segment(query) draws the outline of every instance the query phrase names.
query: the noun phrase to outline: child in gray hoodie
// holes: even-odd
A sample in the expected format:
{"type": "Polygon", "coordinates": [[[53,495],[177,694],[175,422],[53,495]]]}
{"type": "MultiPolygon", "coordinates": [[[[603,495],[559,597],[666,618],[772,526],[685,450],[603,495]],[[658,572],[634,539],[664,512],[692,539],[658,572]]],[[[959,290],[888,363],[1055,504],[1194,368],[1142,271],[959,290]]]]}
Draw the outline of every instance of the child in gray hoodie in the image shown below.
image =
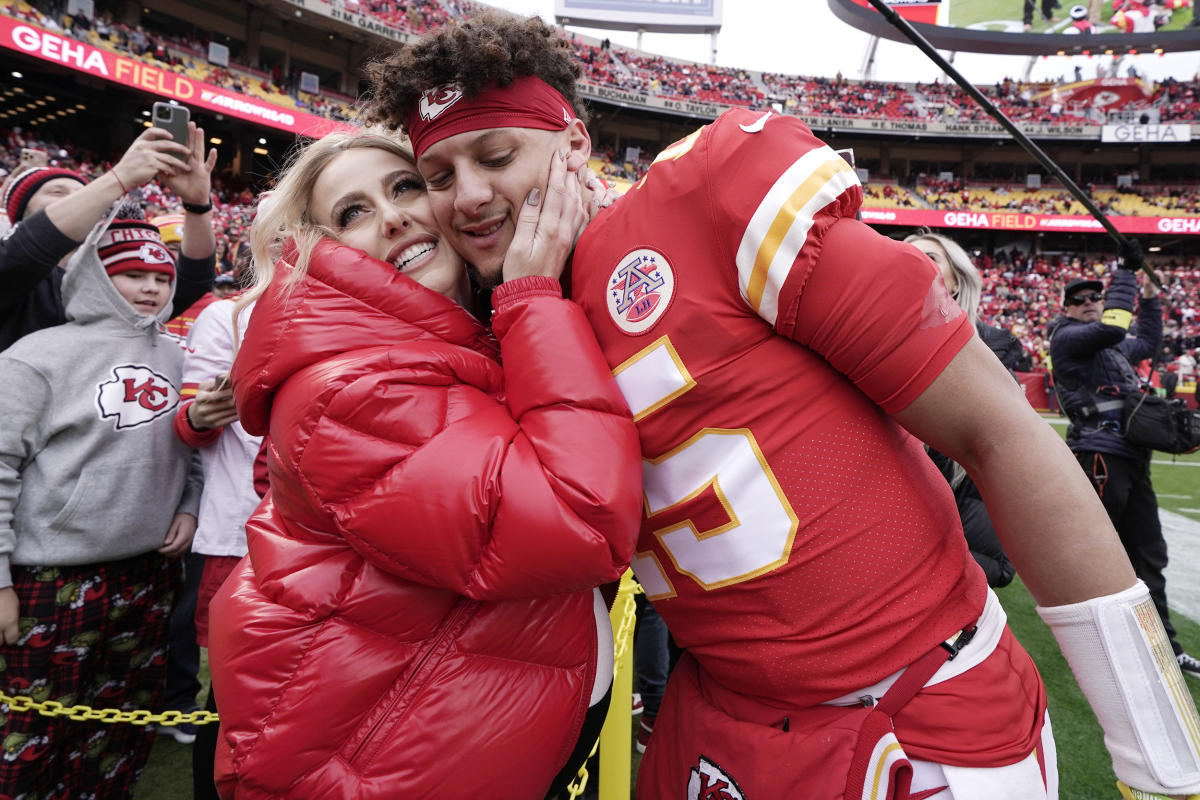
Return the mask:
{"type": "MultiPolygon", "coordinates": [[[[69,263],[63,287],[68,323],[27,335],[0,354],[0,693],[99,707],[156,709],[161,700],[166,659],[166,624],[179,575],[177,555],[186,552],[196,525],[199,485],[189,474],[190,453],[173,432],[184,355],[179,341],[164,332],[175,280],[174,262],[155,227],[143,221],[118,219],[95,228],[69,263]]],[[[0,796],[128,798],[145,763],[154,734],[143,726],[73,721],[14,711],[0,702],[0,796]]]]}

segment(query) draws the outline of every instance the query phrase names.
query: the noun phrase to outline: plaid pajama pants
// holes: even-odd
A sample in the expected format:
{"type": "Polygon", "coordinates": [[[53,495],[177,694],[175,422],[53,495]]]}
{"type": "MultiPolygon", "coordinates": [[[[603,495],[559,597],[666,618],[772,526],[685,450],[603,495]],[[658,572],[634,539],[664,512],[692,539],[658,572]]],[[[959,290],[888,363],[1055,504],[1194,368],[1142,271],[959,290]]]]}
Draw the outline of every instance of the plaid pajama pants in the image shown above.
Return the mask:
{"type": "MultiPolygon", "coordinates": [[[[9,695],[103,708],[161,710],[166,662],[166,625],[180,576],[179,562],[151,553],[119,561],[73,567],[12,567],[14,587],[19,600],[21,637],[16,645],[0,645],[0,690],[9,695]]],[[[99,800],[103,798],[128,798],[147,760],[154,735],[154,727],[42,717],[34,712],[12,712],[7,704],[0,704],[0,800],[99,800]]]]}

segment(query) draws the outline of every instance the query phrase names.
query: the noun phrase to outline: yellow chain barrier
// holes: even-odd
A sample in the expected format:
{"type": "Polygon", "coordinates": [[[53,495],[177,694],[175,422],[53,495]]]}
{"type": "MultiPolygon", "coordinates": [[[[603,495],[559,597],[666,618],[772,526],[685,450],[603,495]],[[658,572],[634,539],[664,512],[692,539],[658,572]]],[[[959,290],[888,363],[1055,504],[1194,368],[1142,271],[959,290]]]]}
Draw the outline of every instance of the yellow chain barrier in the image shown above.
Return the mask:
{"type": "Polygon", "coordinates": [[[74,721],[97,721],[107,723],[128,723],[141,726],[153,723],[166,726],[175,726],[188,723],[199,725],[211,724],[220,720],[218,714],[201,710],[192,712],[168,711],[156,714],[146,710],[126,711],[112,708],[96,709],[86,705],[65,705],[57,700],[37,701],[29,697],[21,696],[13,697],[0,692],[0,704],[7,705],[11,712],[34,711],[40,715],[48,717],[60,717],[65,716],[74,721]]]}
{"type": "MultiPolygon", "coordinates": [[[[201,710],[191,712],[167,711],[155,714],[146,710],[127,711],[111,708],[97,709],[81,704],[69,706],[54,700],[38,701],[26,696],[10,696],[0,691],[0,704],[6,705],[11,712],[33,711],[44,717],[66,717],[74,721],[97,721],[105,723],[126,723],[142,726],[150,724],[173,726],[184,724],[205,725],[219,722],[218,713],[201,710]]],[[[618,611],[617,604],[622,604],[620,621],[614,636],[614,685],[621,670],[622,659],[632,642],[636,616],[635,594],[644,593],[640,585],[627,579],[622,581],[622,587],[613,610],[613,617],[618,611]]],[[[577,800],[585,791],[589,778],[586,760],[576,777],[567,788],[571,800],[577,800]]],[[[596,755],[600,744],[599,738],[589,753],[588,760],[596,755]]],[[[614,695],[613,702],[618,702],[614,695]]]]}
{"type": "MultiPolygon", "coordinates": [[[[614,635],[614,669],[613,684],[615,688],[622,666],[622,660],[633,639],[634,628],[636,621],[636,605],[634,595],[644,593],[641,585],[629,579],[629,572],[621,583],[621,589],[614,604],[612,617],[620,613],[620,624],[616,627],[614,635]]],[[[594,745],[576,777],[568,786],[568,797],[572,800],[577,800],[585,791],[589,778],[587,763],[598,751],[600,744],[599,738],[594,745]]],[[[614,691],[612,702],[617,704],[618,698],[614,691]]]]}

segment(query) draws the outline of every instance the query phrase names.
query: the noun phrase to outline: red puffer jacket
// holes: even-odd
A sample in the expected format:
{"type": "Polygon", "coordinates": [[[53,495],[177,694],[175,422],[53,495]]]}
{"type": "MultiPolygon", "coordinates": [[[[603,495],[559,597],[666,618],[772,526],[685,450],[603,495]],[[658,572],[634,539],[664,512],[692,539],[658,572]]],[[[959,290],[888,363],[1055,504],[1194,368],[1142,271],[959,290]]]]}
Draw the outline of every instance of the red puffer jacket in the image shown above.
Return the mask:
{"type": "Polygon", "coordinates": [[[460,307],[359,251],[325,240],[315,248],[308,274],[289,295],[283,290],[291,269],[281,262],[275,282],[259,302],[232,373],[240,419],[248,431],[269,435],[270,493],[247,526],[249,555],[212,601],[210,656],[222,721],[216,772],[222,796],[240,798],[469,798],[501,791],[506,798],[541,800],[578,737],[596,672],[598,632],[592,587],[617,579],[632,557],[639,521],[641,494],[639,449],[633,422],[582,313],[549,278],[525,278],[495,291],[494,338],[460,307]]]}

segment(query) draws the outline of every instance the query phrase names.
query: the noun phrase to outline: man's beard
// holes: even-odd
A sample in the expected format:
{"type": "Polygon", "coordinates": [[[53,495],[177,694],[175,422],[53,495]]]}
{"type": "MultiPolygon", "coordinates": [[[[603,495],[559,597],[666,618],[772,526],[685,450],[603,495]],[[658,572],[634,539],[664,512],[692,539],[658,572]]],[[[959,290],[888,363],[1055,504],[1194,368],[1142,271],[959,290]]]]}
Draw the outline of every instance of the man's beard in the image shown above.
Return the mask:
{"type": "Polygon", "coordinates": [[[473,264],[467,264],[467,270],[473,285],[480,289],[489,293],[499,286],[503,281],[503,269],[498,270],[494,275],[489,276],[485,275],[473,264]]]}

